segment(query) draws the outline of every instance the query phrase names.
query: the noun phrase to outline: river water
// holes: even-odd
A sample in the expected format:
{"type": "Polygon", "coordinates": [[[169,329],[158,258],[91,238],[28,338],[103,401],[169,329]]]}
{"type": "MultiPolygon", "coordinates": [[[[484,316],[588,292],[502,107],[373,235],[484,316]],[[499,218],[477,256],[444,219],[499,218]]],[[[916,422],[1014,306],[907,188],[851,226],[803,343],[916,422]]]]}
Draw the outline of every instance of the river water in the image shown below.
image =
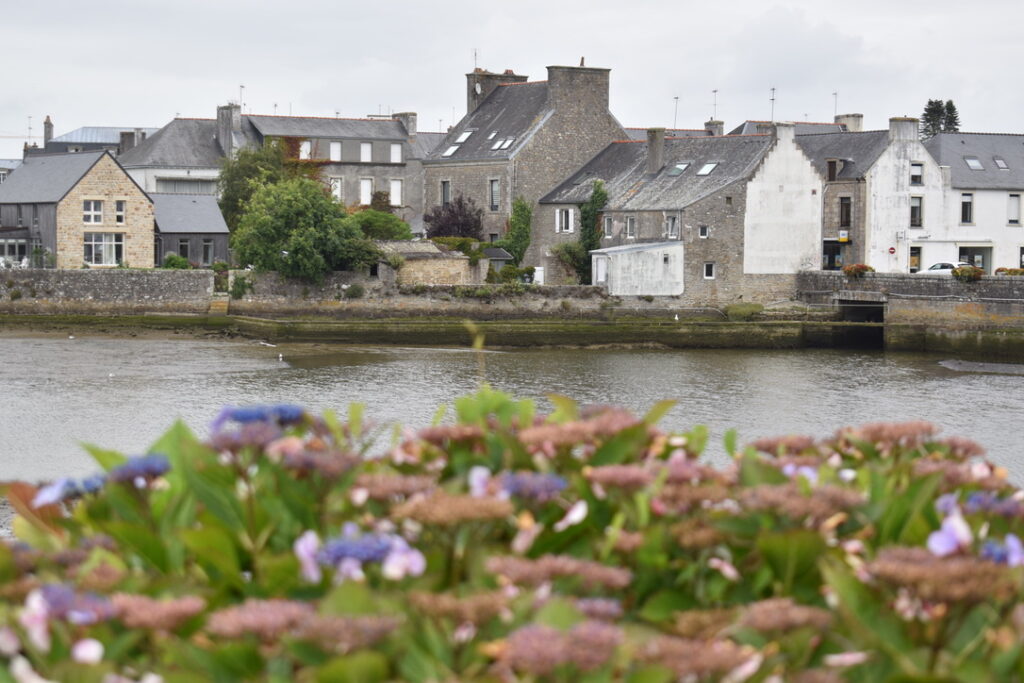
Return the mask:
{"type": "Polygon", "coordinates": [[[314,410],[343,409],[353,400],[366,404],[366,415],[379,422],[419,426],[429,424],[438,406],[474,390],[482,379],[519,397],[537,398],[546,409],[546,394],[561,393],[585,403],[621,404],[642,413],[661,398],[679,401],[660,425],[681,430],[705,423],[712,430],[712,455],[722,456],[721,437],[727,428],[738,428],[742,443],[760,436],[797,433],[826,436],[842,425],[884,420],[928,419],[942,426],[945,435],[960,434],[983,443],[993,460],[1007,467],[1015,481],[1024,482],[1024,458],[1020,453],[1020,429],[1024,408],[1024,365],[972,363],[936,355],[840,350],[660,350],[642,349],[473,351],[465,349],[331,346],[320,344],[285,344],[273,347],[256,342],[174,338],[118,338],[57,335],[15,336],[0,336],[0,357],[7,359],[0,394],[0,479],[46,479],[89,474],[95,468],[79,441],[127,452],[142,452],[178,416],[202,435],[221,405],[287,402],[302,404],[314,410]]]}

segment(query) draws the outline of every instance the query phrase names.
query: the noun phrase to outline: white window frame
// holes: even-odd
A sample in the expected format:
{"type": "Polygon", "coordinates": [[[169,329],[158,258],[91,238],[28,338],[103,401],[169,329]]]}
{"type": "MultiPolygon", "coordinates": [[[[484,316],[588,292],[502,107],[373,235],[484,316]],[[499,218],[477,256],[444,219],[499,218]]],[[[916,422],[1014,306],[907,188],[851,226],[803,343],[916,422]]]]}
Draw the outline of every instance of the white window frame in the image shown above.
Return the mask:
{"type": "Polygon", "coordinates": [[[307,160],[311,159],[312,151],[312,142],[309,140],[302,140],[299,145],[299,160],[307,160]]]}
{"type": "Polygon", "coordinates": [[[370,205],[374,189],[373,178],[360,178],[359,183],[359,199],[361,205],[370,205]],[[368,191],[365,189],[368,187],[368,191]]]}
{"type": "Polygon", "coordinates": [[[190,259],[191,251],[191,240],[188,238],[179,238],[177,242],[177,251],[178,255],[186,259],[190,259]],[[184,246],[184,253],[182,253],[182,248],[184,246]]]}
{"type": "Polygon", "coordinates": [[[334,199],[339,202],[343,202],[343,189],[344,185],[343,181],[343,177],[336,176],[332,176],[328,179],[331,194],[334,199]]]}
{"type": "Polygon", "coordinates": [[[604,216],[603,221],[604,227],[603,238],[611,238],[613,235],[613,225],[614,225],[612,216],[604,216]]]}
{"type": "Polygon", "coordinates": [[[711,280],[715,279],[716,275],[715,270],[715,262],[704,262],[703,267],[703,279],[707,280],[711,280]]]}
{"type": "Polygon", "coordinates": [[[215,253],[214,240],[211,238],[203,238],[201,242],[201,265],[206,266],[211,265],[215,257],[215,253]]]}
{"type": "Polygon", "coordinates": [[[960,212],[960,225],[972,225],[975,223],[974,216],[974,193],[961,193],[960,212]],[[964,220],[965,207],[967,208],[968,216],[967,215],[968,220],[964,220]]]}
{"type": "Polygon", "coordinates": [[[125,224],[127,212],[127,200],[115,200],[115,223],[121,225],[125,224]]]}
{"type": "Polygon", "coordinates": [[[574,209],[568,208],[563,209],[556,209],[556,215],[555,213],[556,223],[555,227],[556,233],[566,234],[574,232],[574,209]]]}
{"type": "Polygon", "coordinates": [[[626,239],[636,239],[636,216],[625,216],[625,222],[624,235],[626,239]]]}
{"type": "Polygon", "coordinates": [[[8,171],[0,171],[0,184],[1,184],[6,181],[8,175],[8,171]]]}
{"type": "Polygon", "coordinates": [[[403,205],[403,179],[391,179],[389,183],[389,187],[390,205],[394,207],[399,207],[403,205]]]}
{"type": "Polygon", "coordinates": [[[124,254],[124,233],[92,232],[85,232],[83,236],[83,260],[87,265],[108,266],[116,266],[123,262],[124,254]],[[89,256],[85,256],[88,251],[89,256]]]}
{"type": "Polygon", "coordinates": [[[1021,194],[1017,193],[1010,193],[1008,196],[1008,207],[1007,211],[1008,219],[1008,225],[1015,226],[1021,226],[1021,194]]]}
{"type": "Polygon", "coordinates": [[[360,142],[360,163],[372,163],[372,142],[360,142]]]}
{"type": "Polygon", "coordinates": [[[698,225],[698,239],[708,239],[709,235],[710,229],[708,225],[698,225]]]}
{"type": "Polygon", "coordinates": [[[390,148],[390,163],[402,163],[402,143],[391,143],[390,148]]]}
{"type": "Polygon", "coordinates": [[[451,180],[446,179],[440,181],[439,192],[439,203],[441,206],[445,206],[451,203],[452,199],[451,184],[451,180]]]}
{"type": "Polygon", "coordinates": [[[342,141],[330,141],[329,156],[330,161],[337,162],[342,161],[342,141]]]}
{"type": "Polygon", "coordinates": [[[103,224],[103,200],[88,200],[83,200],[83,223],[92,225],[103,224]]]}
{"type": "Polygon", "coordinates": [[[924,164],[920,162],[912,162],[910,165],[910,185],[915,186],[923,185],[924,164]]]}
{"type": "Polygon", "coordinates": [[[910,197],[910,212],[909,219],[910,227],[915,228],[920,228],[924,226],[923,213],[923,196],[914,195],[910,197]],[[918,224],[915,225],[913,220],[914,212],[914,204],[915,200],[917,201],[918,215],[918,224]]]}
{"type": "Polygon", "coordinates": [[[679,239],[679,225],[678,216],[671,215],[666,217],[666,237],[669,239],[679,239]]]}
{"type": "Polygon", "coordinates": [[[490,211],[495,212],[500,210],[500,201],[501,197],[500,186],[500,179],[488,179],[488,207],[490,211]]]}

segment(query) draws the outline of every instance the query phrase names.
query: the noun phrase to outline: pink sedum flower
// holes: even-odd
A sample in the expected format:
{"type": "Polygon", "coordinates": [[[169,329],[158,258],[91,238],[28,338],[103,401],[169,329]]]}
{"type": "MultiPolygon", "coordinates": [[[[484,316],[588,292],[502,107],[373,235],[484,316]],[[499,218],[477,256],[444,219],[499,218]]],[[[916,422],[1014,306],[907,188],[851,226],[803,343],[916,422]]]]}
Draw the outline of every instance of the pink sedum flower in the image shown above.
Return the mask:
{"type": "Polygon", "coordinates": [[[90,638],[77,641],[72,647],[71,652],[72,658],[75,662],[87,664],[96,664],[103,660],[104,646],[100,641],[90,638]]]}
{"type": "Polygon", "coordinates": [[[728,580],[732,582],[736,582],[740,579],[740,575],[737,569],[729,562],[721,558],[713,557],[707,561],[709,567],[718,571],[728,580]]]}
{"type": "Polygon", "coordinates": [[[20,612],[18,618],[19,622],[26,632],[30,641],[35,648],[43,652],[49,652],[51,645],[51,641],[48,622],[49,616],[49,609],[41,590],[37,589],[30,592],[26,598],[25,605],[20,612]]]}

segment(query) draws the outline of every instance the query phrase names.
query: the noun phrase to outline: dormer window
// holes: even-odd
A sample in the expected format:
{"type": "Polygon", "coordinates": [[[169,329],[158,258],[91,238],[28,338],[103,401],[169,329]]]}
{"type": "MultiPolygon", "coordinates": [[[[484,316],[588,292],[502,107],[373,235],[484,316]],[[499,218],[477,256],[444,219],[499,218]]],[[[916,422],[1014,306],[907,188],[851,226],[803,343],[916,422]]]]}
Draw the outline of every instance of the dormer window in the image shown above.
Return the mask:
{"type": "Polygon", "coordinates": [[[454,144],[460,144],[464,142],[469,139],[469,137],[476,131],[468,130],[461,133],[456,140],[454,144]]]}
{"type": "Polygon", "coordinates": [[[968,167],[972,170],[979,171],[983,171],[984,167],[980,161],[977,156],[965,156],[964,160],[968,167]]]}
{"type": "Polygon", "coordinates": [[[689,166],[691,162],[681,162],[672,166],[667,172],[667,176],[677,176],[683,173],[689,166]]]}
{"type": "Polygon", "coordinates": [[[696,175],[700,176],[704,176],[708,175],[714,171],[718,164],[718,162],[708,162],[703,165],[698,171],[696,175]]]}
{"type": "Polygon", "coordinates": [[[836,181],[838,174],[838,160],[834,159],[828,159],[827,162],[827,181],[836,181]]]}

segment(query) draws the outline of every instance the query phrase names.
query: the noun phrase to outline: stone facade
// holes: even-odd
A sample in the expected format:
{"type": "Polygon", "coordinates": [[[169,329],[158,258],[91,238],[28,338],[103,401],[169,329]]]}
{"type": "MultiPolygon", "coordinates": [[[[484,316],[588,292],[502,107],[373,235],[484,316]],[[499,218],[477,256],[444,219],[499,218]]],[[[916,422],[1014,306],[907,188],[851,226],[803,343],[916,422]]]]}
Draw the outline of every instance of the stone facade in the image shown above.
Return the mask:
{"type": "Polygon", "coordinates": [[[85,175],[58,204],[56,222],[56,268],[79,268],[83,265],[84,233],[123,234],[123,265],[135,268],[150,268],[154,263],[154,214],[151,200],[109,155],[104,155],[85,175]],[[83,223],[83,203],[88,199],[102,202],[101,220],[97,223],[83,223]],[[126,210],[122,222],[118,222],[117,201],[124,201],[126,210]]]}
{"type": "Polygon", "coordinates": [[[454,163],[437,166],[427,166],[424,173],[424,187],[423,192],[425,204],[429,209],[442,204],[442,182],[448,182],[452,199],[459,195],[472,200],[477,208],[483,209],[483,215],[481,235],[483,241],[493,241],[505,235],[512,202],[512,181],[515,163],[454,163]],[[489,193],[491,180],[497,180],[499,184],[499,201],[497,210],[491,211],[489,193]]]}
{"type": "Polygon", "coordinates": [[[435,259],[431,258],[419,259],[407,259],[395,276],[398,285],[414,284],[435,285],[462,285],[477,284],[482,281],[478,274],[478,267],[470,265],[469,257],[452,255],[451,257],[435,259]]]}
{"type": "MultiPolygon", "coordinates": [[[[865,262],[865,222],[866,210],[865,193],[866,185],[860,180],[844,180],[824,181],[822,193],[822,211],[823,215],[822,232],[822,240],[833,241],[838,245],[839,257],[830,269],[839,269],[845,265],[865,262]],[[848,225],[843,225],[843,199],[849,199],[850,211],[848,225]],[[848,231],[848,241],[844,243],[839,241],[841,231],[848,231]]],[[[829,264],[822,263],[823,268],[829,264]]]]}

